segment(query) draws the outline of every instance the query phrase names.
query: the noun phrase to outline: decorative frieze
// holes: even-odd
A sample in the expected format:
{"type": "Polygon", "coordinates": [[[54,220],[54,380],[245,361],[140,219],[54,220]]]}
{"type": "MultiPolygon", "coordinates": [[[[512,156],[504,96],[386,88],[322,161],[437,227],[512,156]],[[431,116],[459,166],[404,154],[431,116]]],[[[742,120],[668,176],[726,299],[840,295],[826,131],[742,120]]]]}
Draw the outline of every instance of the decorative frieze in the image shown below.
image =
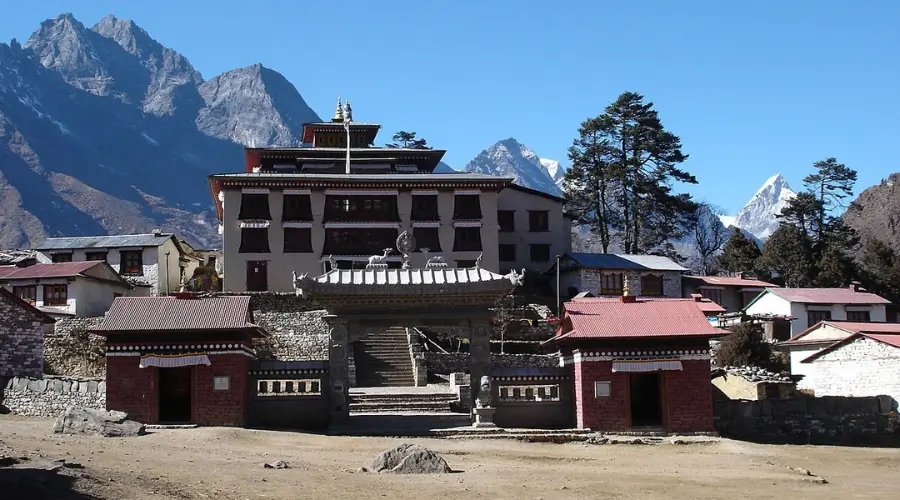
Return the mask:
{"type": "Polygon", "coordinates": [[[266,188],[242,188],[241,190],[242,194],[269,194],[270,190],[266,188]]]}
{"type": "Polygon", "coordinates": [[[397,190],[362,189],[361,189],[325,189],[325,196],[333,195],[336,196],[396,196],[399,194],[397,190]]]}
{"type": "Polygon", "coordinates": [[[583,362],[620,361],[655,361],[676,360],[680,361],[705,360],[711,360],[710,349],[683,349],[681,350],[629,350],[594,352],[575,352],[571,355],[560,357],[560,366],[583,362]]]}
{"type": "Polygon", "coordinates": [[[262,220],[254,220],[250,221],[241,221],[239,226],[243,229],[246,228],[261,229],[265,229],[270,226],[270,222],[262,220]]]}

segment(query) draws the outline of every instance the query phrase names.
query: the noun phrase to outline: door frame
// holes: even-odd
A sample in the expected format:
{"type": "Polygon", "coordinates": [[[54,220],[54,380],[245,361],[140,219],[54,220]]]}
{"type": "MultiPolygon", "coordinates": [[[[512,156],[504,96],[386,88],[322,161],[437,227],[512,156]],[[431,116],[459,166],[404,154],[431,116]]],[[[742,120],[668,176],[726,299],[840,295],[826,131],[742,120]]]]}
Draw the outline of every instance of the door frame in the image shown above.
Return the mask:
{"type": "MultiPolygon", "coordinates": [[[[196,388],[197,371],[191,366],[183,367],[189,369],[189,415],[190,423],[194,423],[197,421],[196,388]]],[[[156,388],[153,394],[156,401],[155,409],[154,413],[155,423],[161,423],[161,402],[162,396],[161,392],[162,388],[161,383],[161,370],[166,368],[154,367],[154,379],[156,388]]]]}
{"type": "Polygon", "coordinates": [[[629,373],[627,378],[628,384],[626,395],[626,405],[629,429],[635,429],[632,413],[631,387],[633,376],[648,373],[654,373],[658,375],[659,385],[660,411],[660,427],[664,429],[668,429],[668,411],[666,378],[664,370],[659,370],[652,372],[643,372],[629,373]]]}
{"type": "Polygon", "coordinates": [[[268,291],[268,260],[247,260],[245,266],[245,288],[249,291],[268,291]],[[250,283],[251,270],[255,264],[261,267],[264,274],[264,286],[262,290],[251,290],[250,283]]]}

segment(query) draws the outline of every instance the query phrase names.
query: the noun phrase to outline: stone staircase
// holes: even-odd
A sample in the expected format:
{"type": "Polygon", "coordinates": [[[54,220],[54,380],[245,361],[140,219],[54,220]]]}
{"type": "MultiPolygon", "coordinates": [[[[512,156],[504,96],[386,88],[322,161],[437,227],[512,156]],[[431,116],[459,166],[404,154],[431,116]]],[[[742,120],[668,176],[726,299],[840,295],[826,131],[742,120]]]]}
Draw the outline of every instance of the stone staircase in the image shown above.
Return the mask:
{"type": "Polygon", "coordinates": [[[403,389],[389,389],[382,392],[362,394],[351,389],[350,400],[350,425],[338,432],[348,435],[365,435],[370,436],[379,435],[416,435],[423,436],[432,435],[436,430],[445,429],[465,428],[471,425],[471,417],[465,413],[454,412],[452,408],[456,401],[456,396],[451,393],[435,393],[417,392],[403,393],[403,389]]]}
{"type": "Polygon", "coordinates": [[[405,327],[391,327],[383,331],[371,334],[365,338],[354,344],[354,352],[356,372],[356,387],[390,387],[415,386],[415,381],[407,334],[405,327]]]}
{"type": "Polygon", "coordinates": [[[456,395],[449,393],[425,393],[403,394],[390,393],[376,394],[355,394],[351,389],[350,402],[350,411],[360,413],[452,413],[451,404],[456,402],[456,395]]]}

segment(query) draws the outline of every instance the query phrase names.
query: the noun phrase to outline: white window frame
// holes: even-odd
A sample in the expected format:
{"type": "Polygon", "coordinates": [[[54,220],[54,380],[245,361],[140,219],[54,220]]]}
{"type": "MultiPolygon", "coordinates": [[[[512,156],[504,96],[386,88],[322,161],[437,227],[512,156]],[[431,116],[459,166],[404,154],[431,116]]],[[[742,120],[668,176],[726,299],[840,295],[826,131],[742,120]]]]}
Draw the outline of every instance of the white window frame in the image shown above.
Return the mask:
{"type": "Polygon", "coordinates": [[[603,398],[607,398],[611,396],[611,381],[594,381],[594,395],[595,399],[603,398]]]}

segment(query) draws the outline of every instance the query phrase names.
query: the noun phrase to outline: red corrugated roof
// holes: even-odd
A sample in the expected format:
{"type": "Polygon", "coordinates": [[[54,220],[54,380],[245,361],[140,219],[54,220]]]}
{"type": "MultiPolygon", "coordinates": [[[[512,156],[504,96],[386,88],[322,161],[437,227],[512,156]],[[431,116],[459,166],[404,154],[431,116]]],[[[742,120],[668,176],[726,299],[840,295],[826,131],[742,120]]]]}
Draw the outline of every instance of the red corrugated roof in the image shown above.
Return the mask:
{"type": "Polygon", "coordinates": [[[869,333],[857,333],[840,340],[817,352],[800,362],[804,363],[808,363],[813,361],[823,355],[850,343],[860,338],[865,337],[895,347],[900,348],[900,334],[880,333],[873,334],[869,333]]]}
{"type": "Polygon", "coordinates": [[[238,329],[254,327],[250,322],[250,296],[223,296],[194,299],[181,299],[173,297],[119,297],[114,300],[103,321],[96,331],[138,331],[159,330],[238,329]]]}
{"type": "Polygon", "coordinates": [[[887,333],[900,334],[900,323],[860,322],[855,322],[831,320],[825,320],[817,323],[799,334],[788,341],[782,342],[778,345],[799,345],[821,343],[830,341],[834,342],[845,339],[852,335],[862,333],[887,333]],[[826,324],[840,330],[846,332],[846,334],[838,336],[808,340],[806,338],[810,333],[820,328],[826,324]]]}
{"type": "Polygon", "coordinates": [[[633,303],[623,303],[619,299],[591,298],[574,300],[565,304],[564,323],[570,322],[573,329],[555,338],[578,339],[657,337],[683,336],[719,336],[728,332],[712,326],[694,299],[638,299],[633,303]]]}
{"type": "Polygon", "coordinates": [[[56,278],[71,277],[79,275],[92,268],[103,263],[102,261],[82,261],[80,262],[50,263],[42,264],[36,264],[32,266],[21,268],[4,266],[0,268],[0,279],[24,279],[47,278],[56,278]]]}
{"type": "Polygon", "coordinates": [[[879,334],[863,333],[863,335],[867,337],[889,345],[900,348],[900,335],[884,334],[879,334]]]}
{"type": "Polygon", "coordinates": [[[777,285],[756,279],[748,279],[737,277],[702,276],[684,276],[684,278],[698,280],[706,284],[716,286],[728,286],[751,287],[774,287],[777,285]]]}
{"type": "Polygon", "coordinates": [[[855,291],[850,288],[768,288],[769,292],[792,302],[806,303],[837,304],[889,304],[891,302],[873,293],[859,291],[855,291]]]}

